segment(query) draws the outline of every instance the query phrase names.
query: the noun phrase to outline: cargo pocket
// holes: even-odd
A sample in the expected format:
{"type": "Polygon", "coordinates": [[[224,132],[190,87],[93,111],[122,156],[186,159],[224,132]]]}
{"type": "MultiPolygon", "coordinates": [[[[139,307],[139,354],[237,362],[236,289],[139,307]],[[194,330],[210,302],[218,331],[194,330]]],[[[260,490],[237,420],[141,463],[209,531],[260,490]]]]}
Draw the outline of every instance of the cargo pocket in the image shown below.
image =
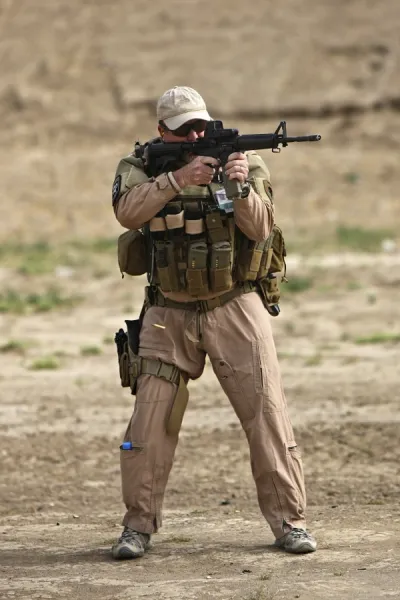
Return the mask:
{"type": "Polygon", "coordinates": [[[162,525],[162,508],[164,496],[166,485],[166,477],[167,477],[171,467],[169,469],[164,466],[166,465],[160,465],[156,466],[155,473],[155,488],[154,492],[155,514],[155,524],[156,532],[162,525]]]}
{"type": "MultiPolygon", "coordinates": [[[[213,369],[225,393],[229,399],[241,423],[249,420],[255,418],[255,411],[251,401],[245,393],[244,388],[241,384],[238,376],[226,361],[219,359],[211,359],[213,369]]],[[[249,373],[244,375],[249,381],[249,386],[253,376],[252,370],[250,367],[249,373]]]]}
{"type": "Polygon", "coordinates": [[[285,405],[281,387],[281,379],[277,359],[275,355],[269,356],[265,343],[261,340],[254,340],[252,343],[252,351],[254,375],[255,394],[262,395],[263,407],[264,412],[271,413],[282,411],[285,405]]]}
{"type": "Polygon", "coordinates": [[[146,454],[144,445],[132,443],[132,448],[127,450],[121,449],[120,452],[120,457],[122,485],[122,494],[125,505],[129,507],[136,505],[141,491],[142,482],[145,470],[146,454]]]}
{"type": "Polygon", "coordinates": [[[294,501],[297,506],[297,513],[300,517],[304,517],[304,509],[306,500],[305,495],[304,479],[302,462],[301,458],[301,454],[294,439],[286,442],[286,453],[289,473],[290,473],[292,484],[296,491],[294,494],[294,501]]]}

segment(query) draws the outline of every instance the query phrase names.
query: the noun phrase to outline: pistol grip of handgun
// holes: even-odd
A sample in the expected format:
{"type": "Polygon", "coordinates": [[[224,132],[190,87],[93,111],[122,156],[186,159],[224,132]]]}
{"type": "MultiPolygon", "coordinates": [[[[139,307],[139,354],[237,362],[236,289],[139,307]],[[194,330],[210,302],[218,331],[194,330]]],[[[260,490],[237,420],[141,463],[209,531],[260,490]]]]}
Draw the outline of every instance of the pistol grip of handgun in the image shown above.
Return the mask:
{"type": "Polygon", "coordinates": [[[239,181],[235,180],[230,180],[227,176],[225,172],[223,174],[223,183],[228,200],[229,199],[233,199],[240,198],[242,193],[242,185],[239,181]]]}

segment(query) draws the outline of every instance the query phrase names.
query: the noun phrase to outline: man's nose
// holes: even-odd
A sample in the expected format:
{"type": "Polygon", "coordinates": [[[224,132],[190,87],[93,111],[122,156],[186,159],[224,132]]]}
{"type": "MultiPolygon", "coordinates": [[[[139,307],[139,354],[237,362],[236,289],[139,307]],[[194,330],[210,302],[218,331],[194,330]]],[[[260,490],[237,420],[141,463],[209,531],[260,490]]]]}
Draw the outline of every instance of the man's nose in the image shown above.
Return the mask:
{"type": "Polygon", "coordinates": [[[188,141],[193,142],[197,140],[198,136],[198,135],[192,128],[189,133],[187,137],[187,139],[188,141]]]}

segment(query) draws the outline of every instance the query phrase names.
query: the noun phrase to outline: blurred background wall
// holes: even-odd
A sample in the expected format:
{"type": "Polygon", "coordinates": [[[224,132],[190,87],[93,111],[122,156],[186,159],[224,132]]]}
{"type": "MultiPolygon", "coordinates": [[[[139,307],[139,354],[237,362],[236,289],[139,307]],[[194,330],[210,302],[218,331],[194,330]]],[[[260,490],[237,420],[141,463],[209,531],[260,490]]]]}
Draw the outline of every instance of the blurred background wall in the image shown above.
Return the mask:
{"type": "Polygon", "coordinates": [[[393,237],[393,224],[399,220],[400,72],[398,68],[400,7],[397,0],[303,0],[235,2],[202,0],[53,0],[0,0],[0,176],[1,180],[0,243],[83,238],[114,237],[120,230],[111,211],[110,191],[119,158],[130,152],[136,139],[144,141],[155,133],[155,104],[158,96],[174,84],[194,86],[204,96],[212,115],[244,133],[274,131],[280,119],[287,119],[289,134],[322,133],[321,143],[287,147],[280,155],[262,153],[272,173],[278,217],[294,244],[309,240],[334,241],[339,227],[384,228],[393,237]]]}

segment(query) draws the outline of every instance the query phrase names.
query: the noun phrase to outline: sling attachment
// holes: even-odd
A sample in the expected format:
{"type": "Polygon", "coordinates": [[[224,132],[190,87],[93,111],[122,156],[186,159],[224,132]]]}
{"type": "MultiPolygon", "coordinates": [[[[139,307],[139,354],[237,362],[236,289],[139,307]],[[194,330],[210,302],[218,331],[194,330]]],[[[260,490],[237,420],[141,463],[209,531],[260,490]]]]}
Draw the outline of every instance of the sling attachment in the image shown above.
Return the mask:
{"type": "Polygon", "coordinates": [[[166,430],[168,435],[174,436],[178,434],[180,430],[183,418],[187,405],[189,396],[187,386],[180,370],[175,366],[156,359],[149,359],[139,356],[135,356],[130,365],[130,371],[131,381],[136,379],[143,374],[152,375],[161,378],[178,386],[171,410],[166,421],[166,430]]]}

